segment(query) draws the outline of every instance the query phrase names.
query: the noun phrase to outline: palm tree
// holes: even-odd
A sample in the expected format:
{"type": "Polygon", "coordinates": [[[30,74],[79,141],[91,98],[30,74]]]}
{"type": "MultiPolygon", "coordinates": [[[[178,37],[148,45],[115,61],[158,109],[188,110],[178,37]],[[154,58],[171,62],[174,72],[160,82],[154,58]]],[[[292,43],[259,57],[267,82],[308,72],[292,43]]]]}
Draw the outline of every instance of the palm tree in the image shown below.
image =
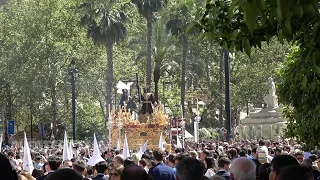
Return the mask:
{"type": "Polygon", "coordinates": [[[181,67],[182,71],[181,78],[182,78],[181,83],[181,104],[184,117],[185,117],[185,112],[184,107],[185,99],[186,87],[185,89],[186,83],[186,66],[188,51],[188,38],[187,29],[189,25],[193,18],[192,16],[192,12],[194,5],[194,4],[193,0],[184,0],[184,1],[177,5],[177,10],[176,8],[175,13],[172,18],[172,19],[168,21],[166,26],[168,30],[182,42],[182,56],[181,67]]]}
{"type": "MultiPolygon", "coordinates": [[[[159,101],[159,89],[158,85],[161,77],[164,72],[165,71],[169,71],[169,69],[175,69],[175,68],[177,64],[173,61],[176,56],[175,51],[175,40],[173,36],[166,31],[165,24],[163,21],[159,21],[154,24],[154,32],[152,40],[154,44],[152,54],[154,58],[154,66],[153,77],[155,88],[155,98],[158,103],[159,101]]],[[[144,39],[139,37],[137,38],[132,38],[129,44],[137,53],[136,55],[136,59],[138,60],[142,59],[147,56],[147,52],[145,48],[143,48],[144,43],[144,39]]]]}
{"type": "Polygon", "coordinates": [[[161,10],[166,4],[168,0],[131,0],[132,3],[135,4],[137,8],[139,13],[147,20],[147,78],[146,80],[148,85],[151,85],[152,64],[152,37],[153,27],[153,23],[155,20],[155,13],[161,10]]]}
{"type": "MultiPolygon", "coordinates": [[[[92,0],[88,0],[88,1],[82,4],[80,8],[84,9],[84,14],[81,19],[81,24],[87,28],[87,33],[88,37],[92,39],[95,44],[104,46],[106,50],[107,54],[107,60],[106,83],[106,107],[112,103],[112,96],[113,78],[114,80],[113,73],[113,48],[114,44],[123,40],[127,33],[126,27],[125,27],[124,23],[126,19],[126,16],[124,12],[112,9],[113,5],[111,1],[102,3],[94,4],[92,0]]],[[[108,113],[105,117],[108,118],[108,113]]]]}

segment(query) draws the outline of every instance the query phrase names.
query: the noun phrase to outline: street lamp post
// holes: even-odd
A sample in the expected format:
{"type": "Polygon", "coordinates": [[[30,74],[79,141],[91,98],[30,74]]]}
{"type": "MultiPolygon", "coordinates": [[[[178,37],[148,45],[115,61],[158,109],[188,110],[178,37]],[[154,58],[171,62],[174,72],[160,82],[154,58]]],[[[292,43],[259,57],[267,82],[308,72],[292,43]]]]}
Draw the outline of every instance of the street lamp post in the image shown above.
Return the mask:
{"type": "Polygon", "coordinates": [[[75,98],[76,100],[75,83],[78,73],[78,71],[75,67],[75,62],[73,59],[70,64],[69,77],[71,81],[72,91],[72,117],[73,133],[73,139],[75,142],[76,138],[76,105],[75,98]]]}
{"type": "Polygon", "coordinates": [[[230,93],[230,60],[229,51],[225,51],[224,49],[225,70],[225,105],[226,119],[227,133],[227,137],[226,138],[228,142],[232,137],[231,130],[231,110],[230,93]]]}

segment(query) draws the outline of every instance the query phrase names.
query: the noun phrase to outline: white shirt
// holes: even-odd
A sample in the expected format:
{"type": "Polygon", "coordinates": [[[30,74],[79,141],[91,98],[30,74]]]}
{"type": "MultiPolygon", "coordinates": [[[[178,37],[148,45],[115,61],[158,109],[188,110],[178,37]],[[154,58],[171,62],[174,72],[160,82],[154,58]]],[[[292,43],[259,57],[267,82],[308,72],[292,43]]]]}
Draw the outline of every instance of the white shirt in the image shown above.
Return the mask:
{"type": "Polygon", "coordinates": [[[210,178],[215,175],[214,171],[211,169],[207,169],[206,173],[205,174],[206,177],[210,178]]]}

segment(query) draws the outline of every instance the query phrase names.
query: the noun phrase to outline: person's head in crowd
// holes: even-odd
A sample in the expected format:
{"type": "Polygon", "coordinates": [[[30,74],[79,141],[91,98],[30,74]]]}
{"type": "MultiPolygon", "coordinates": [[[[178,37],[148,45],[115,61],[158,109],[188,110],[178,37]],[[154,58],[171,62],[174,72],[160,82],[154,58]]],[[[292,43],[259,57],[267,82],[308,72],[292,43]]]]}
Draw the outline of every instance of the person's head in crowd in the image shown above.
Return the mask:
{"type": "Polygon", "coordinates": [[[119,166],[115,167],[110,171],[109,176],[110,180],[120,180],[120,177],[123,171],[124,167],[125,166],[119,166]]]}
{"type": "Polygon", "coordinates": [[[82,175],[78,174],[75,170],[68,168],[63,168],[58,170],[54,173],[49,174],[45,179],[46,180],[83,180],[83,179],[82,175]]]}
{"type": "Polygon", "coordinates": [[[18,180],[28,180],[27,177],[23,176],[22,174],[18,174],[18,180]]]}
{"type": "Polygon", "coordinates": [[[236,158],[237,158],[237,150],[235,148],[231,148],[228,152],[229,158],[232,160],[236,158]]]}
{"type": "Polygon", "coordinates": [[[40,177],[44,175],[44,171],[43,170],[35,169],[32,171],[32,175],[35,179],[36,178],[40,177]]]}
{"type": "Polygon", "coordinates": [[[153,156],[157,164],[158,163],[162,163],[164,159],[164,152],[160,149],[155,150],[153,152],[153,156]]]}
{"type": "Polygon", "coordinates": [[[116,155],[114,158],[114,166],[117,166],[124,165],[124,161],[125,161],[124,157],[121,155],[116,155]]]}
{"type": "Polygon", "coordinates": [[[54,171],[58,170],[61,165],[62,162],[60,158],[52,157],[49,159],[48,160],[48,167],[49,171],[54,171]]]}
{"type": "Polygon", "coordinates": [[[258,143],[260,147],[263,146],[267,145],[266,144],[264,140],[259,140],[259,142],[258,143]]]}
{"type": "Polygon", "coordinates": [[[275,156],[277,156],[281,155],[281,149],[280,148],[276,148],[275,151],[275,156]]]}
{"type": "Polygon", "coordinates": [[[139,155],[137,153],[133,153],[131,156],[132,159],[135,164],[138,165],[139,163],[139,159],[140,161],[139,155]]]}
{"type": "Polygon", "coordinates": [[[142,159],[148,159],[146,160],[150,159],[150,156],[147,154],[143,154],[141,158],[142,159]]]}
{"type": "Polygon", "coordinates": [[[172,154],[170,154],[167,159],[168,159],[168,166],[172,168],[175,167],[176,163],[175,165],[175,161],[176,155],[172,154]]]}
{"type": "Polygon", "coordinates": [[[270,180],[277,180],[278,177],[282,168],[292,165],[299,165],[298,161],[292,156],[288,155],[283,155],[279,156],[276,156],[271,162],[270,172],[269,177],[270,180]]]}
{"type": "Polygon", "coordinates": [[[20,175],[24,176],[27,180],[34,180],[34,178],[28,171],[24,170],[23,169],[20,173],[20,175]]]}
{"type": "Polygon", "coordinates": [[[129,157],[130,158],[127,158],[124,162],[123,166],[125,166],[125,167],[132,164],[135,164],[133,160],[129,157]]]}
{"type": "Polygon", "coordinates": [[[247,154],[245,150],[241,150],[239,153],[239,157],[246,157],[246,153],[247,154]]]}
{"type": "Polygon", "coordinates": [[[252,156],[254,159],[258,159],[257,148],[258,147],[256,147],[252,148],[252,149],[251,153],[252,151],[252,156]]]}
{"type": "Polygon", "coordinates": [[[258,176],[257,180],[269,180],[269,172],[271,165],[270,163],[264,163],[266,164],[262,164],[258,169],[257,178],[258,176]]]}
{"type": "Polygon", "coordinates": [[[230,176],[232,180],[244,180],[242,179],[251,180],[256,180],[256,167],[254,163],[254,162],[247,158],[241,157],[239,158],[237,158],[232,161],[230,171],[230,176]]]}
{"type": "MultiPolygon", "coordinates": [[[[107,174],[108,166],[106,162],[104,161],[102,161],[98,163],[95,165],[95,170],[96,170],[98,174],[105,174],[106,175],[107,174]]],[[[116,165],[115,167],[117,167],[116,165]]]]}
{"type": "Polygon", "coordinates": [[[186,158],[184,157],[189,157],[189,154],[181,153],[177,155],[176,154],[175,161],[175,165],[177,165],[181,159],[186,158]]]}
{"type": "Polygon", "coordinates": [[[205,158],[209,156],[210,156],[210,152],[207,150],[205,149],[201,151],[200,155],[200,159],[204,162],[205,158]]]}
{"type": "Polygon", "coordinates": [[[156,165],[155,161],[150,159],[150,160],[147,161],[147,168],[149,169],[156,165]]]}
{"type": "Polygon", "coordinates": [[[229,171],[231,163],[230,159],[226,157],[223,157],[219,159],[218,162],[218,166],[220,170],[224,170],[229,171]]]}
{"type": "Polygon", "coordinates": [[[205,168],[208,169],[215,169],[216,168],[215,165],[214,159],[211,157],[207,157],[204,162],[205,168]]]}
{"type": "Polygon", "coordinates": [[[87,170],[86,169],[86,165],[85,161],[81,160],[78,160],[74,162],[73,165],[73,169],[78,173],[84,176],[85,176],[87,170]]]}
{"type": "Polygon", "coordinates": [[[215,175],[211,177],[210,180],[225,180],[225,178],[221,176],[217,175],[215,175]]]}
{"type": "MultiPolygon", "coordinates": [[[[143,168],[134,164],[133,164],[124,168],[120,177],[120,180],[153,180],[153,178],[148,174],[147,173],[143,168]]],[[[113,180],[112,178],[111,180],[113,180]]]]}
{"type": "Polygon", "coordinates": [[[287,145],[284,149],[284,152],[285,150],[288,154],[289,153],[291,152],[291,148],[288,146],[287,145]]]}
{"type": "Polygon", "coordinates": [[[295,153],[295,157],[300,164],[302,164],[304,159],[304,155],[302,151],[299,151],[295,153]]]}
{"type": "Polygon", "coordinates": [[[313,162],[314,162],[318,159],[316,154],[312,154],[313,155],[309,156],[309,159],[313,162]]]}
{"type": "Polygon", "coordinates": [[[198,160],[194,158],[188,157],[184,157],[184,158],[180,160],[176,167],[176,180],[199,180],[203,178],[204,170],[204,168],[203,163],[198,160]]]}
{"type": "Polygon", "coordinates": [[[16,171],[13,168],[8,158],[6,158],[1,152],[0,154],[0,171],[1,169],[2,173],[0,173],[0,179],[11,180],[18,180],[18,176],[16,171]]]}
{"type": "Polygon", "coordinates": [[[314,178],[313,172],[312,172],[310,168],[302,166],[296,165],[291,165],[293,166],[289,166],[282,168],[280,173],[277,179],[278,180],[313,180],[314,178]]]}
{"type": "Polygon", "coordinates": [[[182,152],[182,149],[181,148],[177,148],[174,150],[176,154],[178,154],[182,152]]]}
{"type": "Polygon", "coordinates": [[[311,159],[304,159],[302,163],[300,163],[301,165],[311,168],[313,164],[311,159]]]}
{"type": "Polygon", "coordinates": [[[195,151],[190,151],[189,153],[190,157],[195,158],[197,159],[198,157],[198,153],[195,151]]]}
{"type": "Polygon", "coordinates": [[[72,161],[70,160],[65,160],[63,163],[63,168],[72,168],[72,161]]]}
{"type": "Polygon", "coordinates": [[[139,166],[145,168],[147,164],[146,160],[145,159],[141,159],[139,162],[139,166]]]}

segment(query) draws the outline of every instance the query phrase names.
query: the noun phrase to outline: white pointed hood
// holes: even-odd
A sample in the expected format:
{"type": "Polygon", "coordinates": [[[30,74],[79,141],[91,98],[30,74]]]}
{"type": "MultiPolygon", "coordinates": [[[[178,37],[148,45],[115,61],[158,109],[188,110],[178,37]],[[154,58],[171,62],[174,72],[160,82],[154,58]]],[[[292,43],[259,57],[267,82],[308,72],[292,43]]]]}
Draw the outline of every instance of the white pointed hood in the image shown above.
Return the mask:
{"type": "Polygon", "coordinates": [[[63,153],[63,161],[67,160],[71,160],[72,159],[71,154],[69,150],[68,140],[67,139],[67,134],[65,130],[64,138],[63,153]]]}
{"type": "Polygon", "coordinates": [[[178,136],[177,137],[177,144],[176,148],[182,148],[182,145],[178,136]]]}
{"type": "Polygon", "coordinates": [[[93,152],[93,156],[89,159],[87,164],[91,166],[95,166],[98,163],[102,161],[105,161],[101,156],[98,144],[96,139],[95,132],[94,135],[94,145],[93,152]]]}
{"type": "Polygon", "coordinates": [[[31,175],[34,168],[33,163],[31,156],[30,151],[30,150],[27,140],[26,134],[24,131],[24,150],[23,165],[23,169],[27,171],[28,171],[31,175]]]}
{"type": "Polygon", "coordinates": [[[126,160],[128,157],[130,157],[130,153],[127,140],[126,133],[124,139],[124,140],[123,155],[126,160]]]}
{"type": "Polygon", "coordinates": [[[120,137],[117,142],[117,150],[121,151],[119,150],[121,150],[120,139],[120,137]]]}
{"type": "Polygon", "coordinates": [[[69,148],[70,158],[73,159],[73,143],[71,139],[69,143],[69,148]]]}
{"type": "Polygon", "coordinates": [[[162,150],[164,149],[163,145],[162,132],[161,133],[159,140],[159,144],[158,148],[162,150]]]}
{"type": "Polygon", "coordinates": [[[142,153],[144,153],[147,149],[148,140],[146,140],[146,141],[143,145],[141,151],[142,149],[142,153]]]}

